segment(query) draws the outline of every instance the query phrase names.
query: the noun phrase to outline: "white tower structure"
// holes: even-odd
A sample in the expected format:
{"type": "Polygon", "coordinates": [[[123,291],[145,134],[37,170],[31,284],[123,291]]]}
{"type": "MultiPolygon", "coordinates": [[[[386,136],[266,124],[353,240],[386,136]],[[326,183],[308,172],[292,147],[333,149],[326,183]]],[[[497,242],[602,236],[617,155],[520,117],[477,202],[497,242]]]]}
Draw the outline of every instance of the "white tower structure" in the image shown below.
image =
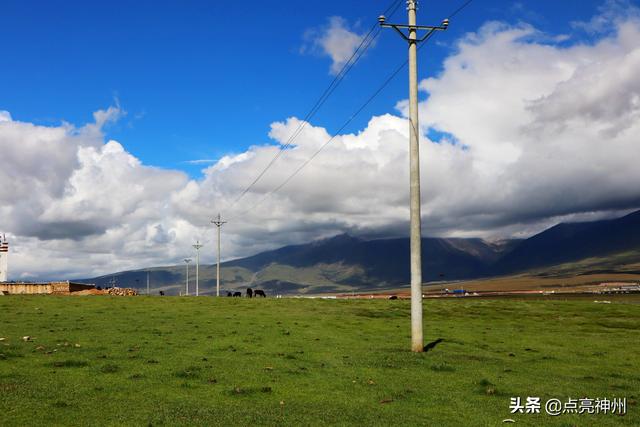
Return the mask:
{"type": "Polygon", "coordinates": [[[8,281],[8,263],[9,245],[7,240],[4,234],[0,238],[0,282],[4,282],[8,281]]]}

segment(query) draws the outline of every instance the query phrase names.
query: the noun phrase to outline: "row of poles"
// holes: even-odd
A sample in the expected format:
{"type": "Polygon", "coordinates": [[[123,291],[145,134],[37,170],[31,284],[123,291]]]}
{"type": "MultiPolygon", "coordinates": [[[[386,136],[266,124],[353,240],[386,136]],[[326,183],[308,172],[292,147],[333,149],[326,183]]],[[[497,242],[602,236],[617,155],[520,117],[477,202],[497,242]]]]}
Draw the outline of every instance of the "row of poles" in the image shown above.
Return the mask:
{"type": "MultiPolygon", "coordinates": [[[[220,241],[221,237],[221,226],[227,222],[222,220],[219,213],[216,218],[212,219],[211,223],[217,227],[217,254],[216,277],[216,296],[220,297],[220,277],[221,245],[220,241]]],[[[203,245],[198,241],[192,246],[196,251],[196,284],[195,295],[199,297],[199,252],[203,245]]],[[[185,258],[184,261],[186,265],[185,294],[189,296],[189,263],[193,260],[190,258],[185,258]]]]}

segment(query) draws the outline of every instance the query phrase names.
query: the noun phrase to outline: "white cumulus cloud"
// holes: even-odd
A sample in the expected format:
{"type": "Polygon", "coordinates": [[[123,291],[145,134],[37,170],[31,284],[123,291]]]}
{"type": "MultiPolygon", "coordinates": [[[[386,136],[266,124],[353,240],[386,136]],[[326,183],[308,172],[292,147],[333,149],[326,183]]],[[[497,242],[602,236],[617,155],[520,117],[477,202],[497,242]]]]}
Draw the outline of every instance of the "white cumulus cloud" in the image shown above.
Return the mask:
{"type": "Polygon", "coordinates": [[[359,34],[348,27],[347,21],[343,18],[338,16],[329,17],[327,25],[320,28],[307,31],[305,38],[310,44],[303,46],[302,51],[310,50],[330,57],[332,61],[330,69],[331,74],[337,74],[352,56],[364,38],[364,34],[359,34]]]}

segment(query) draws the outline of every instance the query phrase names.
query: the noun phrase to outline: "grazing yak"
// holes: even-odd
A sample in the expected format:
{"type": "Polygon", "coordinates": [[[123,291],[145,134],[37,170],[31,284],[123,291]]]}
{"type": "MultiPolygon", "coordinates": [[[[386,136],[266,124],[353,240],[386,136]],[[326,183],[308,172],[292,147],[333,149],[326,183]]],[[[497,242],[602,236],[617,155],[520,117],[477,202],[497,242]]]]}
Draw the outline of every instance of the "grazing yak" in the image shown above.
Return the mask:
{"type": "Polygon", "coordinates": [[[267,296],[263,290],[255,290],[254,292],[254,296],[256,297],[260,296],[264,298],[267,296]]]}
{"type": "Polygon", "coordinates": [[[246,294],[248,298],[252,298],[253,294],[253,290],[251,288],[247,288],[246,293],[246,294]]]}
{"type": "Polygon", "coordinates": [[[234,292],[233,295],[233,297],[242,297],[242,293],[238,291],[239,292],[234,292]]]}
{"type": "Polygon", "coordinates": [[[233,296],[232,292],[227,292],[227,297],[232,297],[233,296]]]}
{"type": "Polygon", "coordinates": [[[391,300],[396,300],[399,298],[395,295],[393,295],[388,298],[391,300]]]}
{"type": "Polygon", "coordinates": [[[162,296],[166,295],[165,294],[164,291],[159,291],[159,295],[162,296]]]}

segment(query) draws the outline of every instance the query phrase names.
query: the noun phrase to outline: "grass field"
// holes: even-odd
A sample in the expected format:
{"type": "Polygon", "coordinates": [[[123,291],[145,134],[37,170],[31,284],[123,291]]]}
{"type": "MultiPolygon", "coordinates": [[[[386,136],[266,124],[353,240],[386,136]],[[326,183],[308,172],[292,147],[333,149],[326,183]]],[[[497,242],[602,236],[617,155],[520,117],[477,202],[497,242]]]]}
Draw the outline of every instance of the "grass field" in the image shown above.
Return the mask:
{"type": "Polygon", "coordinates": [[[506,425],[501,420],[513,417],[518,425],[598,426],[639,424],[640,370],[640,299],[608,297],[612,304],[594,304],[593,299],[457,299],[425,301],[425,330],[428,341],[443,339],[426,354],[409,353],[409,301],[269,299],[265,300],[161,297],[92,297],[0,296],[0,421],[0,425],[392,425],[477,426],[506,425]],[[510,415],[509,402],[511,396],[538,396],[542,398],[627,397],[628,415],[510,415]]]}

